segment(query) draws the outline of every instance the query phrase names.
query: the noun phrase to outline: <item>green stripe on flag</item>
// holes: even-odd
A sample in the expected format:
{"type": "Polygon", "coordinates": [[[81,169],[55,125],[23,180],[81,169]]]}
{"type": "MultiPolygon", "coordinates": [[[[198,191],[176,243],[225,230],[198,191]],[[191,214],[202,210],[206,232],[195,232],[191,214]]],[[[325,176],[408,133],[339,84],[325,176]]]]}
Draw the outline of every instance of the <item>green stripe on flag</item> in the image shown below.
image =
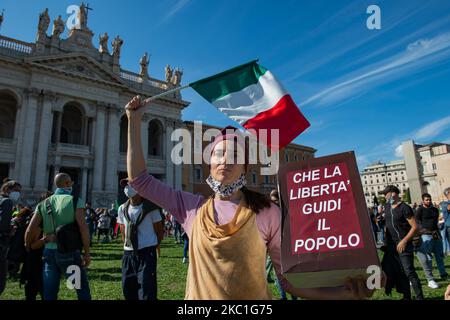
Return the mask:
{"type": "Polygon", "coordinates": [[[215,75],[195,82],[190,84],[190,86],[208,101],[212,102],[233,92],[241,91],[243,89],[253,84],[256,84],[261,76],[264,75],[267,70],[263,67],[256,63],[256,60],[215,75]]]}

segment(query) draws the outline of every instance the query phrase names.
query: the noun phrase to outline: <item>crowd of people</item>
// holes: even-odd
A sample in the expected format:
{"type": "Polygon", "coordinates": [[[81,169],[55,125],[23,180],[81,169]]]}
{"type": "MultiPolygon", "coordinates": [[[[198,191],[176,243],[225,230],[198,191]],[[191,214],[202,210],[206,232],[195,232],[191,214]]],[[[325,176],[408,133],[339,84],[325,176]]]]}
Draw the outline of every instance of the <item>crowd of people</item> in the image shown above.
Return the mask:
{"type": "MultiPolygon", "coordinates": [[[[173,236],[176,243],[183,244],[183,263],[189,263],[185,297],[189,300],[203,299],[262,300],[273,299],[268,282],[274,281],[283,299],[291,298],[324,299],[364,299],[372,296],[375,290],[367,288],[365,277],[349,278],[344,286],[332,288],[296,288],[281,274],[281,213],[276,189],[269,196],[247,189],[245,178],[248,166],[248,147],[239,136],[239,130],[231,135],[226,128],[216,136],[211,146],[210,174],[206,181],[213,193],[208,197],[173,189],[148,173],[141,143],[141,121],[146,104],[138,95],[127,104],[128,130],[127,170],[129,178],[119,181],[127,200],[118,207],[113,203],[110,208],[95,208],[73,193],[73,180],[67,173],[58,173],[54,178],[55,191],[44,193],[35,208],[20,206],[19,202],[22,186],[16,181],[6,178],[0,191],[0,296],[4,290],[8,275],[20,275],[20,281],[24,286],[26,300],[35,300],[39,294],[43,300],[57,300],[61,277],[70,277],[74,266],[79,270],[76,293],[79,300],[91,300],[91,294],[87,269],[91,262],[91,247],[96,235],[99,245],[119,238],[123,244],[122,273],[122,291],[126,300],[157,300],[157,260],[160,256],[160,244],[164,236],[173,236]],[[245,153],[245,163],[227,163],[230,150],[245,153]]],[[[448,201],[441,202],[439,210],[432,205],[431,196],[424,193],[422,204],[414,210],[399,198],[399,189],[392,185],[383,190],[387,204],[372,208],[371,214],[375,237],[379,237],[380,247],[384,252],[382,264],[387,295],[395,288],[406,299],[411,299],[411,286],[417,299],[424,299],[421,284],[414,267],[414,254],[423,266],[430,289],[439,286],[433,277],[431,259],[434,254],[442,280],[448,277],[443,261],[450,233],[450,187],[444,191],[448,201]]],[[[450,285],[445,293],[450,301],[450,285]]]]}
{"type": "Polygon", "coordinates": [[[21,184],[6,177],[3,183],[0,199],[0,294],[4,291],[7,279],[18,279],[23,287],[26,300],[36,300],[38,296],[45,300],[57,300],[61,276],[70,276],[69,266],[79,266],[81,271],[81,286],[76,291],[79,300],[90,300],[91,296],[86,268],[90,265],[90,249],[96,236],[99,244],[107,243],[120,237],[124,244],[124,256],[122,260],[122,278],[123,294],[126,299],[156,299],[156,251],[159,258],[159,245],[164,235],[174,237],[177,244],[184,242],[183,264],[187,262],[188,239],[180,224],[168,213],[138,195],[128,184],[126,178],[120,182],[129,200],[119,207],[113,203],[110,208],[93,208],[91,203],[72,195],[72,178],[63,172],[55,176],[56,191],[43,194],[35,208],[19,204],[21,184]]]}
{"type": "Polygon", "coordinates": [[[424,272],[428,287],[435,290],[440,287],[433,274],[433,258],[436,262],[441,281],[445,281],[449,278],[445,265],[445,257],[450,255],[450,188],[444,189],[444,195],[447,199],[439,204],[433,203],[431,195],[427,193],[422,194],[422,200],[420,204],[415,203],[412,208],[399,198],[400,192],[397,187],[390,185],[382,192],[387,202],[373,207],[368,211],[372,225],[375,240],[384,254],[382,264],[383,269],[387,276],[386,293],[390,294],[393,288],[403,295],[404,299],[411,299],[411,286],[417,299],[424,299],[423,290],[414,265],[414,257],[416,256],[424,272]]]}

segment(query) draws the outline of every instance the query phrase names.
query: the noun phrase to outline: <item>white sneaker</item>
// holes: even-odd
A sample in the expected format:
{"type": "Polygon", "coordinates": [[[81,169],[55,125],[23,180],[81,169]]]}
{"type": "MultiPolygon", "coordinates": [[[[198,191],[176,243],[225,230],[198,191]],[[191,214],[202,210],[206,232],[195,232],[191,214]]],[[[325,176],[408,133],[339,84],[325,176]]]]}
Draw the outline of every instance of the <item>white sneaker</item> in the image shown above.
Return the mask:
{"type": "Polygon", "coordinates": [[[432,281],[428,281],[428,287],[432,289],[436,289],[439,288],[438,282],[437,284],[434,280],[430,280],[432,281]]]}
{"type": "Polygon", "coordinates": [[[187,261],[187,258],[183,257],[183,264],[187,263],[188,259],[187,261]]]}

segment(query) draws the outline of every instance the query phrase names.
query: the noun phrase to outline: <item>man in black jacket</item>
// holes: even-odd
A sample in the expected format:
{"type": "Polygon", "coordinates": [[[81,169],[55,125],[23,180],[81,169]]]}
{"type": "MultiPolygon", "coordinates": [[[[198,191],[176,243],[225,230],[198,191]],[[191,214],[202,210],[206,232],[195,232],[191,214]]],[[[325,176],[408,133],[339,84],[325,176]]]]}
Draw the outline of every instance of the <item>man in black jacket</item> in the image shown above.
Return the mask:
{"type": "Polygon", "coordinates": [[[11,222],[13,210],[14,205],[16,205],[20,197],[21,185],[15,181],[11,180],[7,180],[1,187],[0,204],[0,295],[2,294],[5,288],[8,266],[7,258],[9,243],[11,232],[11,222]]]}
{"type": "MultiPolygon", "coordinates": [[[[420,281],[414,267],[414,253],[412,240],[416,233],[417,229],[417,224],[415,219],[413,210],[405,203],[401,201],[399,197],[400,191],[395,185],[388,185],[381,193],[385,195],[386,200],[385,219],[388,236],[386,241],[394,243],[402,265],[404,273],[410,282],[416,295],[416,299],[421,300],[424,298],[420,281]]],[[[404,298],[409,298],[407,294],[404,298]]]]}
{"type": "Polygon", "coordinates": [[[417,250],[417,256],[423,268],[428,284],[431,289],[436,289],[440,287],[434,279],[432,272],[432,254],[434,254],[441,279],[446,280],[448,275],[445,269],[443,249],[442,241],[438,226],[439,210],[433,206],[431,195],[425,192],[422,196],[422,205],[418,207],[415,214],[416,220],[420,227],[420,232],[422,240],[422,244],[417,250]]]}

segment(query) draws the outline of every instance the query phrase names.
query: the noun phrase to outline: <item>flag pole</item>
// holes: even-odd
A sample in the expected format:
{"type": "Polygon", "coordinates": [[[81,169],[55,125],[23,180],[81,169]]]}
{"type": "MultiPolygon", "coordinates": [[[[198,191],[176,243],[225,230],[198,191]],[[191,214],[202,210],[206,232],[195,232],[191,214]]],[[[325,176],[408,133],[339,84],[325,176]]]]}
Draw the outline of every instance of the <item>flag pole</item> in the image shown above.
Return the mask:
{"type": "Polygon", "coordinates": [[[148,98],[144,100],[145,105],[146,104],[152,101],[162,97],[166,96],[170,94],[187,88],[191,86],[188,84],[189,85],[180,86],[182,87],[177,87],[153,96],[148,98]]]}

